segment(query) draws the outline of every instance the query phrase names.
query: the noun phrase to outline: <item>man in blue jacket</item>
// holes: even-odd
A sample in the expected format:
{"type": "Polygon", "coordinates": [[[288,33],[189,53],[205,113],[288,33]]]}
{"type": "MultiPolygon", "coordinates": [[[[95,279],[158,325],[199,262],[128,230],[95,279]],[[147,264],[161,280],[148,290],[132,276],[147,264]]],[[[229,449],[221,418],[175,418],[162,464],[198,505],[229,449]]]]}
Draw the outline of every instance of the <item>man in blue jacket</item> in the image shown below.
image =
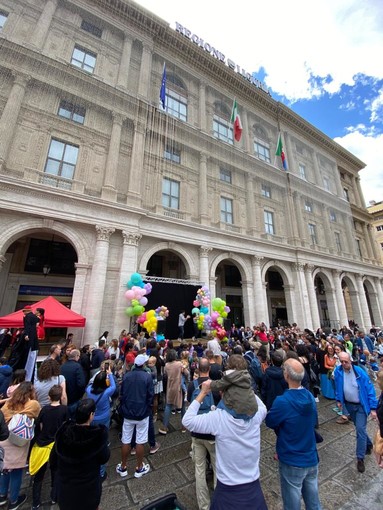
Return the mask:
{"type": "Polygon", "coordinates": [[[288,388],[283,395],[276,397],[271,408],[266,417],[265,424],[276,432],[277,436],[276,449],[278,455],[281,490],[284,510],[300,510],[302,496],[307,510],[321,510],[318,489],[318,465],[319,461],[316,444],[315,426],[317,422],[317,410],[313,395],[301,385],[305,371],[303,365],[296,359],[287,359],[283,365],[284,375],[288,388]]]}
{"type": "Polygon", "coordinates": [[[334,372],[335,386],[335,395],[338,406],[340,410],[345,407],[351,419],[355,426],[357,435],[356,449],[357,463],[357,468],[360,473],[365,472],[364,458],[366,454],[370,454],[372,450],[372,443],[367,433],[366,427],[367,423],[367,417],[371,414],[372,419],[376,419],[376,410],[378,403],[374,387],[367,373],[361,368],[357,366],[353,366],[348,352],[340,352],[339,357],[341,365],[336,368],[334,372]]]}
{"type": "Polygon", "coordinates": [[[148,440],[149,415],[152,411],[154,392],[154,388],[151,374],[144,370],[145,363],[149,360],[149,356],[142,354],[138,354],[135,359],[135,369],[126,373],[121,386],[120,402],[121,410],[124,419],[122,433],[121,463],[117,464],[116,471],[122,477],[126,477],[128,474],[126,465],[128,457],[131,451],[131,444],[134,428],[136,428],[136,458],[137,464],[134,476],[139,478],[148,473],[150,469],[149,464],[143,464],[144,450],[144,445],[148,440]]]}

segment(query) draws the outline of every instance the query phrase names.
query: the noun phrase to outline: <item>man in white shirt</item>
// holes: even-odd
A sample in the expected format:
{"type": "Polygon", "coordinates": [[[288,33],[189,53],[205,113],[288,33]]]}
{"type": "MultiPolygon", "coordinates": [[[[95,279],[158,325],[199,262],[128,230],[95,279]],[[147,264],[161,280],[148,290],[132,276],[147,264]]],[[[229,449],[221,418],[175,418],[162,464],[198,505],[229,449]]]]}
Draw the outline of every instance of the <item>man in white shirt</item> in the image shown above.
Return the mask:
{"type": "Polygon", "coordinates": [[[178,340],[181,341],[184,339],[184,325],[187,320],[191,318],[190,317],[188,314],[186,317],[185,312],[185,310],[181,310],[181,313],[179,314],[178,321],[178,327],[179,331],[178,340]]]}
{"type": "Polygon", "coordinates": [[[207,343],[207,350],[211,350],[212,351],[214,355],[220,355],[221,353],[221,348],[220,344],[216,338],[213,338],[211,336],[207,343]]]}

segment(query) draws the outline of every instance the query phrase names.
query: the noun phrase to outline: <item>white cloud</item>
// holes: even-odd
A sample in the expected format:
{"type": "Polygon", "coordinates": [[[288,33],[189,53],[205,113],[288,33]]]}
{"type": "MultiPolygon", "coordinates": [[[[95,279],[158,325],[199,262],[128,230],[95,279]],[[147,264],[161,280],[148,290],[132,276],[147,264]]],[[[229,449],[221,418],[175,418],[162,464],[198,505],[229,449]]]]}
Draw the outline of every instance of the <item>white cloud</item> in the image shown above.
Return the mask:
{"type": "MultiPolygon", "coordinates": [[[[287,102],[293,103],[299,99],[312,99],[326,92],[331,95],[338,93],[343,85],[353,86],[356,80],[366,80],[366,84],[376,96],[366,102],[364,98],[355,98],[344,107],[348,110],[361,108],[371,110],[370,121],[377,124],[382,117],[383,103],[383,91],[374,90],[373,83],[383,78],[383,0],[316,0],[316,2],[304,0],[269,0],[252,3],[247,0],[238,0],[234,3],[225,0],[208,2],[204,0],[195,0],[191,3],[178,0],[135,0],[139,3],[169,23],[174,29],[176,20],[204,39],[249,72],[256,72],[263,67],[266,73],[266,83],[276,94],[286,97],[287,102]]],[[[383,135],[377,133],[377,126],[357,125],[346,130],[347,135],[334,139],[368,165],[360,174],[362,186],[366,202],[373,200],[380,201],[383,197],[383,168],[382,159],[383,135]]]]}
{"type": "Polygon", "coordinates": [[[372,200],[381,201],[383,197],[383,167],[381,154],[381,150],[383,146],[383,133],[376,136],[370,133],[366,132],[361,125],[358,129],[354,129],[349,133],[343,137],[336,138],[334,140],[368,165],[359,173],[361,180],[361,185],[366,204],[372,200]]]}

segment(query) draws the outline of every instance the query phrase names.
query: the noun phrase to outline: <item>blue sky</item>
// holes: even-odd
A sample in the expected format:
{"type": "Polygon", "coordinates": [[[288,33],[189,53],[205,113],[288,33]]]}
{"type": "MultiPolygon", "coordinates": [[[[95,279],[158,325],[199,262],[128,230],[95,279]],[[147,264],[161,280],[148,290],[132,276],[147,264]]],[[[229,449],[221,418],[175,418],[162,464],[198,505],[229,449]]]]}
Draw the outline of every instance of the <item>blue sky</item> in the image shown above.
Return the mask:
{"type": "Polygon", "coordinates": [[[173,29],[177,21],[208,42],[249,72],[253,73],[265,82],[270,89],[273,98],[282,102],[348,150],[364,162],[367,166],[359,174],[366,204],[371,200],[383,201],[383,0],[273,0],[250,2],[246,0],[229,1],[221,0],[184,2],[179,0],[135,0],[140,4],[166,21],[173,29]]]}

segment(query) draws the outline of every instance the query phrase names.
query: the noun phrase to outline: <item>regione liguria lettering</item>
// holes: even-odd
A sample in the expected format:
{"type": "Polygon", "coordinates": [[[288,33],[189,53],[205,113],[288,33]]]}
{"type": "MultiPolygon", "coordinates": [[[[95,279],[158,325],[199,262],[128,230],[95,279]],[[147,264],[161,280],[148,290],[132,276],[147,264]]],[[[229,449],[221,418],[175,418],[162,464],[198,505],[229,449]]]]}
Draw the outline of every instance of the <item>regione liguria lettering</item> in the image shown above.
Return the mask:
{"type": "Polygon", "coordinates": [[[238,65],[233,61],[225,57],[225,55],[218,50],[209,43],[204,41],[203,39],[196,34],[194,34],[188,29],[176,21],[176,31],[190,40],[201,48],[226,65],[235,72],[241,75],[248,81],[263,91],[271,96],[270,92],[268,88],[264,83],[257,79],[238,65]]]}

